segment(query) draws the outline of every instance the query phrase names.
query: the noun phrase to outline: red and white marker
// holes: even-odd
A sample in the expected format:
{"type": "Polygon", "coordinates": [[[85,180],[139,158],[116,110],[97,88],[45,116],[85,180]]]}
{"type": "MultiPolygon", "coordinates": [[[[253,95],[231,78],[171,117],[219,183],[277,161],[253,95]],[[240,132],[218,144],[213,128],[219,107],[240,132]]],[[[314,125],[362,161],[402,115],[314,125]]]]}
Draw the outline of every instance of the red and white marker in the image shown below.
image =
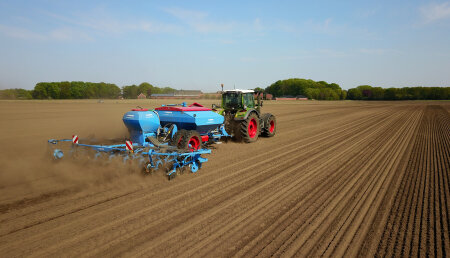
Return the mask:
{"type": "Polygon", "coordinates": [[[133,150],[133,145],[132,141],[127,141],[125,142],[126,146],[126,149],[132,152],[133,150]]]}
{"type": "Polygon", "coordinates": [[[78,140],[79,140],[77,135],[73,135],[72,138],[73,145],[74,144],[78,144],[78,140]]]}

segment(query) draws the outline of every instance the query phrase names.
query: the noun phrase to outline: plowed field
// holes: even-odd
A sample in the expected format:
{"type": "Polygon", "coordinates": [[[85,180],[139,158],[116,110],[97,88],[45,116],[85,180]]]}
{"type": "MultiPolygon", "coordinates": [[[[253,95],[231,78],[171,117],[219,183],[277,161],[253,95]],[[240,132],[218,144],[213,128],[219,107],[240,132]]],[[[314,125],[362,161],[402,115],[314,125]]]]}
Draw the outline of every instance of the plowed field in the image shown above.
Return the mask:
{"type": "MultiPolygon", "coordinates": [[[[136,106],[155,107],[161,103],[114,101],[99,103],[92,101],[1,101],[0,106],[0,257],[33,256],[205,256],[209,257],[238,256],[425,256],[448,257],[450,253],[449,221],[450,195],[450,125],[450,102],[266,102],[263,110],[275,114],[278,124],[277,135],[272,138],[263,138],[252,144],[229,142],[217,145],[212,154],[205,156],[210,159],[196,174],[185,173],[170,181],[161,173],[143,177],[138,170],[119,162],[107,163],[84,159],[54,163],[47,152],[46,140],[50,138],[68,138],[74,133],[79,135],[106,139],[124,137],[126,132],[121,120],[123,113],[136,106]]],[[[211,101],[199,102],[210,105],[211,101]]]]}

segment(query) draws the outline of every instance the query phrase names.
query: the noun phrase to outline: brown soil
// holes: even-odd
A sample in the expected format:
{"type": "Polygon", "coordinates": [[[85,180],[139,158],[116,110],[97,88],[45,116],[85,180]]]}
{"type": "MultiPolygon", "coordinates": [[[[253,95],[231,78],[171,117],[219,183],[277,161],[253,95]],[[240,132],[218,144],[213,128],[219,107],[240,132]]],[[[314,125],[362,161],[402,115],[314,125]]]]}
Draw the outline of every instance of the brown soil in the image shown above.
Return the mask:
{"type": "Polygon", "coordinates": [[[450,253],[449,222],[450,192],[450,129],[449,102],[265,102],[264,111],[275,114],[278,124],[277,135],[272,138],[262,138],[251,144],[230,142],[217,145],[201,170],[194,174],[186,172],[169,182],[162,172],[143,177],[137,168],[117,162],[108,163],[86,159],[52,162],[45,141],[51,138],[67,138],[76,133],[82,138],[105,140],[125,138],[127,133],[121,121],[123,113],[136,106],[154,107],[162,103],[139,101],[24,101],[1,101],[0,106],[0,172],[0,255],[6,257],[29,256],[206,256],[210,257],[231,256],[423,256],[448,257],[450,253]]]}

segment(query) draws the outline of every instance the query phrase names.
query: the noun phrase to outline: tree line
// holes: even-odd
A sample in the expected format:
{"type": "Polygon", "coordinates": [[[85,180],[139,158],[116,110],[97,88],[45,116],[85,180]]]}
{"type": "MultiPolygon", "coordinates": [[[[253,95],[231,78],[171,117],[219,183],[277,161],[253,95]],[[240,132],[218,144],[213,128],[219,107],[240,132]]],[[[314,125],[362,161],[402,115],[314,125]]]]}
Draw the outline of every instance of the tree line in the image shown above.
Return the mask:
{"type": "Polygon", "coordinates": [[[279,80],[269,86],[264,91],[271,94],[275,97],[288,96],[305,96],[309,99],[326,100],[341,100],[346,99],[347,95],[347,91],[341,89],[339,85],[335,83],[328,83],[324,81],[316,81],[309,79],[290,78],[292,79],[279,80]]]}
{"type": "Polygon", "coordinates": [[[166,94],[171,93],[175,91],[175,89],[168,87],[164,87],[162,88],[154,86],[149,83],[145,82],[144,82],[139,85],[135,85],[125,86],[122,88],[123,94],[123,98],[128,99],[136,99],[138,95],[143,94],[147,96],[148,97],[152,95],[153,94],[166,94]]]}
{"type": "MultiPolygon", "coordinates": [[[[281,80],[277,81],[266,88],[265,92],[272,94],[274,97],[289,96],[295,97],[300,95],[305,96],[309,99],[326,100],[341,100],[345,99],[354,100],[446,100],[450,99],[450,87],[417,87],[387,88],[375,87],[368,85],[362,85],[348,90],[348,91],[341,89],[339,85],[335,83],[328,83],[324,81],[315,81],[307,79],[290,78],[292,79],[281,80]]],[[[257,88],[258,90],[262,90],[261,88],[257,88]]]]}
{"type": "Polygon", "coordinates": [[[68,82],[68,81],[61,82],[38,82],[32,91],[32,95],[33,99],[84,99],[107,98],[117,98],[121,94],[121,90],[118,86],[114,84],[101,82],[99,83],[76,81],[68,82]]]}
{"type": "MultiPolygon", "coordinates": [[[[308,79],[290,78],[292,79],[279,80],[264,89],[260,88],[255,89],[271,94],[275,97],[288,96],[304,96],[309,99],[326,100],[341,100],[345,99],[354,100],[446,100],[450,99],[450,87],[419,87],[387,88],[375,87],[368,85],[363,85],[347,90],[343,90],[337,83],[328,83],[324,81],[316,81],[308,79]]],[[[100,98],[109,99],[114,99],[120,96],[127,99],[135,99],[142,93],[148,97],[154,94],[166,94],[174,92],[175,89],[168,87],[156,87],[149,83],[145,82],[138,85],[130,85],[120,88],[114,84],[101,82],[99,83],[76,81],[69,82],[64,80],[63,82],[41,82],[37,83],[33,90],[17,89],[12,89],[0,90],[0,99],[96,99],[100,98]]]]}
{"type": "Polygon", "coordinates": [[[159,93],[170,93],[176,90],[169,87],[160,88],[152,85],[146,82],[141,83],[138,87],[137,85],[124,86],[120,88],[115,84],[101,82],[99,83],[76,81],[64,81],[62,82],[40,82],[36,84],[33,90],[17,89],[10,89],[0,90],[0,99],[115,99],[121,96],[128,99],[136,99],[138,95],[142,93],[148,96],[159,93]]]}
{"type": "Polygon", "coordinates": [[[413,87],[393,88],[389,88],[373,87],[369,85],[362,85],[355,88],[348,89],[348,99],[353,100],[446,100],[450,99],[450,87],[413,87]]]}

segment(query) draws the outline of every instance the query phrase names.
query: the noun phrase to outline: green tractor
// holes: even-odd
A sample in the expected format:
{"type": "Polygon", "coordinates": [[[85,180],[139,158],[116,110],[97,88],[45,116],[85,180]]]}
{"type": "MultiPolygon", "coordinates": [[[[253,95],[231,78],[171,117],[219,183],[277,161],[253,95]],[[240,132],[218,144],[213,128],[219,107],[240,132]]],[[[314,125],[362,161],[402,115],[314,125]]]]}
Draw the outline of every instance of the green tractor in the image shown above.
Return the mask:
{"type": "Polygon", "coordinates": [[[261,92],[257,92],[257,101],[255,101],[255,92],[252,90],[239,90],[229,90],[223,91],[221,107],[213,106],[213,110],[225,117],[225,128],[226,132],[238,140],[248,143],[255,142],[260,135],[267,137],[271,137],[275,135],[276,131],[276,121],[275,116],[269,113],[261,114],[262,101],[260,99],[261,92]]]}

